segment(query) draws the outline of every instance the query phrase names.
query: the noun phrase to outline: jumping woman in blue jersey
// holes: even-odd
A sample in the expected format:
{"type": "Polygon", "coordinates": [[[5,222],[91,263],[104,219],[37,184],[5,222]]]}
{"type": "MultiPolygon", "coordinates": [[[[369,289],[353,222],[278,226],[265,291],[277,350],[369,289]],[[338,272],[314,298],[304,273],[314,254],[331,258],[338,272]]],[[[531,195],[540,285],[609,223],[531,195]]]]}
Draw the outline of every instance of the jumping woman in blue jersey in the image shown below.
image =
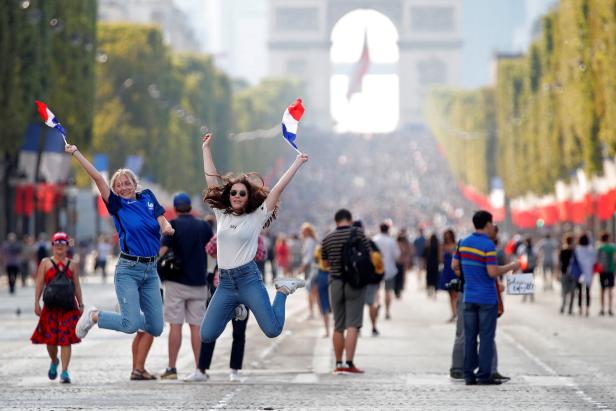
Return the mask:
{"type": "Polygon", "coordinates": [[[275,283],[277,291],[272,305],[255,261],[259,232],[276,217],[277,205],[281,194],[298,170],[308,159],[308,155],[300,154],[276,184],[269,192],[261,185],[252,183],[246,175],[236,178],[222,178],[218,173],[214,164],[210,147],[212,136],[209,132],[203,138],[203,146],[204,168],[208,189],[204,199],[212,208],[217,220],[217,259],[220,281],[208,307],[201,326],[201,340],[206,343],[215,341],[225,328],[227,323],[233,318],[235,309],[238,304],[243,304],[252,311],[259,326],[268,337],[276,337],[281,333],[285,320],[285,307],[286,297],[304,284],[303,280],[291,278],[278,278],[275,283]]]}
{"type": "Polygon", "coordinates": [[[111,188],[92,164],[80,153],[75,145],[65,145],[65,152],[72,154],[96,184],[108,210],[112,216],[118,233],[121,252],[116,268],[114,281],[120,310],[120,314],[114,312],[100,311],[95,307],[91,307],[83,313],[76,327],[76,333],[79,338],[84,338],[90,329],[98,322],[99,328],[115,330],[131,334],[141,329],[154,336],[159,336],[163,329],[163,309],[156,263],[160,240],[160,232],[164,235],[174,235],[174,230],[164,216],[164,210],[150,190],[137,191],[138,181],[134,173],[128,169],[118,169],[110,179],[111,188]]]}

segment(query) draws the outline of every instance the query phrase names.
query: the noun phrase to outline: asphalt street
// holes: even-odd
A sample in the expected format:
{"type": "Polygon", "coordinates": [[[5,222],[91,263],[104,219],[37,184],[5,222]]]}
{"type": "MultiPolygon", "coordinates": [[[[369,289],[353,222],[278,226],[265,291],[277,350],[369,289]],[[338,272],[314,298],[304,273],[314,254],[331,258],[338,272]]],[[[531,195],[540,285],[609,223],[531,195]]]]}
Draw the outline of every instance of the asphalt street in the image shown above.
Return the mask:
{"type": "MultiPolygon", "coordinates": [[[[287,409],[446,409],[469,410],[521,409],[562,410],[616,409],[616,317],[598,317],[598,286],[595,290],[591,317],[559,315],[559,291],[539,291],[534,303],[523,303],[520,296],[507,296],[505,316],[499,320],[497,332],[500,372],[511,377],[511,381],[500,386],[467,386],[448,377],[455,326],[445,320],[449,317],[447,295],[442,292],[433,300],[420,290],[413,274],[403,299],[394,301],[391,320],[380,319],[381,337],[371,337],[366,326],[359,342],[355,363],[366,371],[364,375],[333,375],[334,358],[330,340],[322,337],[321,321],[307,319],[307,299],[303,289],[288,298],[286,327],[281,337],[270,339],[264,336],[253,319],[249,321],[245,361],[241,383],[228,382],[228,364],[230,348],[230,325],[218,342],[209,381],[202,383],[186,383],[182,381],[129,381],[131,336],[94,328],[83,342],[74,347],[70,370],[73,384],[65,385],[47,379],[49,360],[44,346],[31,345],[29,339],[37,320],[33,313],[33,287],[19,288],[16,296],[9,296],[6,288],[0,288],[0,403],[0,409],[105,409],[128,410],[205,409],[252,409],[256,410],[287,409]]],[[[105,309],[115,309],[115,296],[112,284],[91,280],[84,284],[85,301],[105,309]]],[[[151,373],[161,373],[167,364],[167,327],[162,337],[156,339],[146,365],[151,373]]],[[[194,366],[186,328],[177,368],[181,378],[190,374],[194,366]]]]}

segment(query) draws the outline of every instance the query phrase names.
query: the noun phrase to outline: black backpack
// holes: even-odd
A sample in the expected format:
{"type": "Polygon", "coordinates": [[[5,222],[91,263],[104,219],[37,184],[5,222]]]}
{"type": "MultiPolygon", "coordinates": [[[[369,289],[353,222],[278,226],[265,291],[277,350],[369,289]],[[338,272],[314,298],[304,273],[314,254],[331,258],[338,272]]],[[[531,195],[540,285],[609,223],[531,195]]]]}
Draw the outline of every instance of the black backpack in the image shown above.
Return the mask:
{"type": "Polygon", "coordinates": [[[157,264],[157,271],[162,281],[175,281],[180,278],[182,274],[181,267],[181,262],[172,250],[170,250],[158,259],[157,264]]]}
{"type": "Polygon", "coordinates": [[[357,228],[352,228],[350,235],[344,244],[342,250],[342,277],[344,281],[354,288],[361,288],[366,286],[374,278],[375,270],[371,257],[371,250],[357,234],[357,228]]]}
{"type": "Polygon", "coordinates": [[[43,301],[45,306],[52,308],[71,310],[76,308],[75,301],[75,286],[72,279],[68,278],[66,272],[70,264],[69,260],[63,270],[60,270],[56,263],[50,259],[51,262],[56,270],[56,274],[45,287],[43,295],[43,301]]]}
{"type": "MultiPolygon", "coordinates": [[[[175,237],[172,237],[172,242],[173,244],[169,247],[169,251],[163,255],[158,258],[157,265],[157,271],[162,282],[163,281],[177,281],[182,275],[182,263],[180,259],[173,250],[173,246],[175,243],[175,237]]],[[[177,230],[175,223],[175,219],[169,222],[173,228],[177,230]]]]}

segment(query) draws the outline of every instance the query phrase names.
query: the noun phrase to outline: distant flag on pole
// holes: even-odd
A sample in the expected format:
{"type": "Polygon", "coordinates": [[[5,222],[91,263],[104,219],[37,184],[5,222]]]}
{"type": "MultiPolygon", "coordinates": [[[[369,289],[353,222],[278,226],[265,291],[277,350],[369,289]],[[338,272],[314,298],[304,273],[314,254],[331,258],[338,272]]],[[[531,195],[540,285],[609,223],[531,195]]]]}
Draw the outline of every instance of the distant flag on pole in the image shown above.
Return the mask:
{"type": "Polygon", "coordinates": [[[369,69],[370,63],[370,57],[367,38],[367,30],[365,30],[364,35],[364,42],[360,58],[357,62],[355,67],[354,72],[349,82],[347,93],[347,100],[350,100],[353,94],[362,92],[362,84],[363,78],[367,73],[369,69]]]}
{"type": "Polygon", "coordinates": [[[65,144],[67,144],[66,137],[67,134],[65,130],[56,118],[54,114],[50,111],[46,104],[40,101],[36,100],[35,103],[37,107],[39,115],[46,125],[57,130],[61,133],[64,140],[65,144]]]}
{"type": "Polygon", "coordinates": [[[289,106],[285,111],[282,118],[282,131],[284,139],[293,147],[295,151],[301,154],[295,142],[298,130],[299,122],[304,112],[304,108],[302,104],[302,101],[299,97],[294,103],[289,106]]]}

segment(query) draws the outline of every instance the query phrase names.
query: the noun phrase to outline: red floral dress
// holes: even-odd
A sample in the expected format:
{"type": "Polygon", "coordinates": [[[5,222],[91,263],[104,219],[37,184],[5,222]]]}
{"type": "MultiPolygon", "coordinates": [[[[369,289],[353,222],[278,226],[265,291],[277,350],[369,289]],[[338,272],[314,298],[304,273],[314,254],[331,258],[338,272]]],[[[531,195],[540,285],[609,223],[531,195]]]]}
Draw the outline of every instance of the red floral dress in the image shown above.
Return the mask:
{"type": "MultiPolygon", "coordinates": [[[[61,346],[66,346],[77,343],[81,341],[75,334],[76,325],[80,316],[80,312],[77,308],[77,303],[75,303],[75,309],[69,310],[64,309],[43,307],[37,326],[31,338],[32,343],[61,346]]],[[[57,270],[52,266],[45,274],[45,284],[48,284],[51,279],[55,277],[57,270]]],[[[69,266],[66,272],[68,278],[73,279],[73,274],[69,266]]],[[[58,268],[63,269],[64,267],[63,262],[57,262],[58,268]]]]}

